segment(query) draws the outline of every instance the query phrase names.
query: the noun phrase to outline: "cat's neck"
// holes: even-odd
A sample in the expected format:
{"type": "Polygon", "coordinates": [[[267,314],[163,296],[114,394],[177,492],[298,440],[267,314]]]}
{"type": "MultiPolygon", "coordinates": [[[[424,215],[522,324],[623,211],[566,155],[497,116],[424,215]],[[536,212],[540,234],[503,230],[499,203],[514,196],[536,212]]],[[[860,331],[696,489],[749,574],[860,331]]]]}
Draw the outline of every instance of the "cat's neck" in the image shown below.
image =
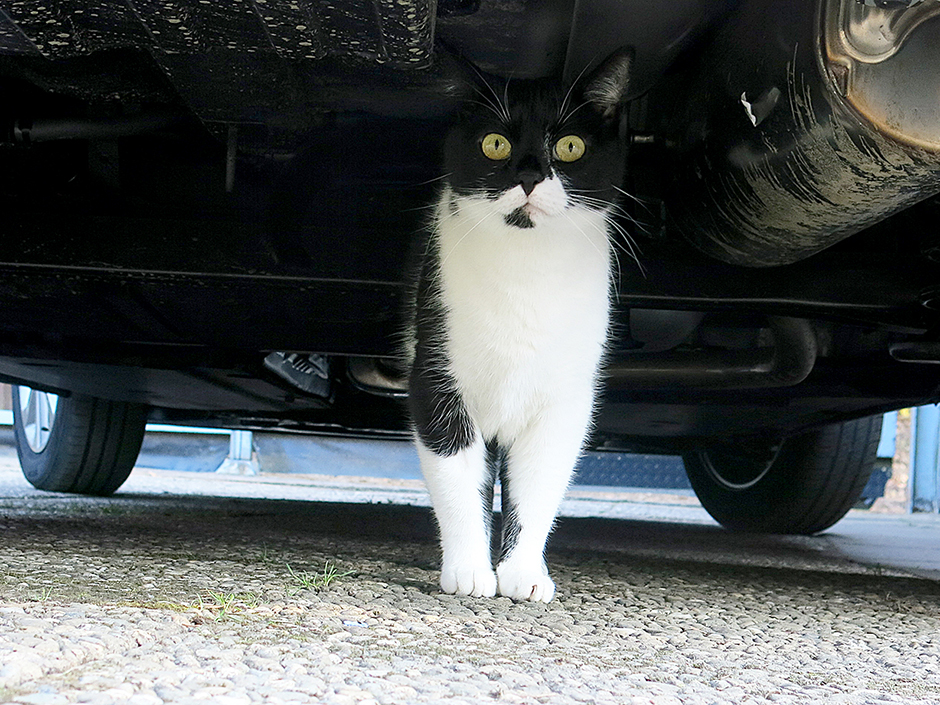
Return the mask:
{"type": "Polygon", "coordinates": [[[529,227],[520,227],[510,223],[504,215],[493,208],[492,200],[484,197],[457,196],[449,188],[445,188],[437,205],[434,232],[440,251],[442,263],[453,258],[480,257],[489,260],[490,266],[497,266],[503,257],[528,257],[532,263],[546,260],[568,262],[575,266],[577,262],[587,260],[606,267],[611,255],[606,212],[576,206],[554,214],[533,213],[529,227]]]}

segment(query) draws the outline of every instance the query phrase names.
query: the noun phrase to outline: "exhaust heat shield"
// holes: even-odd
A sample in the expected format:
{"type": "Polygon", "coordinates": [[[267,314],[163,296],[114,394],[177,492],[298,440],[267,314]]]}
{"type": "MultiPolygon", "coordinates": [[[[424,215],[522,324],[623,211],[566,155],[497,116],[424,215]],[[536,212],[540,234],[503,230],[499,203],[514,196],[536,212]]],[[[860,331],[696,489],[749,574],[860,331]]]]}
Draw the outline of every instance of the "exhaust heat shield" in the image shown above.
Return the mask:
{"type": "Polygon", "coordinates": [[[679,101],[666,137],[678,160],[673,166],[674,180],[666,197],[667,226],[708,254],[728,263],[750,266],[782,265],[801,260],[940,191],[940,1],[864,3],[856,0],[821,0],[814,13],[802,0],[755,0],[745,2],[705,49],[693,69],[681,75],[681,86],[665,86],[679,101]]]}

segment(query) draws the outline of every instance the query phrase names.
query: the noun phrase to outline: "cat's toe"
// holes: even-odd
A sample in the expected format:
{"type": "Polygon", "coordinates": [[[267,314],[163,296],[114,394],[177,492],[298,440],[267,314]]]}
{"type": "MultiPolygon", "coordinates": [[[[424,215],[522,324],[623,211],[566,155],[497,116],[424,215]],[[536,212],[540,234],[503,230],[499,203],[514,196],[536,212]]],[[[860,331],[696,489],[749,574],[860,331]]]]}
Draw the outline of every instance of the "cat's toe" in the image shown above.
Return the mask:
{"type": "Polygon", "coordinates": [[[497,586],[497,576],[489,565],[472,566],[468,565],[449,566],[445,565],[442,570],[440,583],[443,592],[450,594],[465,595],[477,597],[495,597],[497,586]]]}
{"type": "Polygon", "coordinates": [[[510,563],[504,563],[497,566],[498,586],[499,594],[514,600],[540,602],[548,603],[553,599],[555,592],[555,585],[543,566],[526,567],[514,565],[510,563]]]}

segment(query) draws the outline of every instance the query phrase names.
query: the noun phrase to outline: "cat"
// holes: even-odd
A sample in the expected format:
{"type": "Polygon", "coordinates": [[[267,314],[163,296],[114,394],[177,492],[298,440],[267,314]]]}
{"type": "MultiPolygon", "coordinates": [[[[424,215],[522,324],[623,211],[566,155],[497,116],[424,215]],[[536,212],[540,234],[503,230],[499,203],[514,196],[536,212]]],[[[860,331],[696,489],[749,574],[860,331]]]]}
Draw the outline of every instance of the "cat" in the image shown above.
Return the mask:
{"type": "Polygon", "coordinates": [[[477,74],[465,104],[444,142],[444,177],[417,276],[409,333],[409,404],[421,467],[437,521],[443,555],[440,582],[444,593],[549,602],[556,591],[543,557],[546,543],[592,422],[601,363],[608,335],[613,252],[610,227],[625,164],[625,142],[618,137],[619,118],[627,88],[631,53],[621,51],[566,89],[553,80],[502,80],[477,74]],[[499,474],[503,523],[501,552],[494,572],[491,554],[491,521],[495,476],[499,474]]]}

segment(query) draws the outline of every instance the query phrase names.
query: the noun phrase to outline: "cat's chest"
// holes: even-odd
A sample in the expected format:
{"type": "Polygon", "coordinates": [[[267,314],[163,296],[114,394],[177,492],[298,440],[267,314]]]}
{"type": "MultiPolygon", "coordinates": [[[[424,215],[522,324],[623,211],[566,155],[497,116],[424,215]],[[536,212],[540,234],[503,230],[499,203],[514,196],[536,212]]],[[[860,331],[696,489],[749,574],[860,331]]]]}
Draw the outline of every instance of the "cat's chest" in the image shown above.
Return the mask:
{"type": "Polygon", "coordinates": [[[480,415],[491,417],[493,428],[533,407],[552,394],[562,394],[591,385],[606,340],[609,305],[609,247],[603,220],[598,216],[596,222],[561,220],[554,229],[534,228],[523,232],[494,223],[487,227],[463,223],[443,223],[439,235],[441,290],[445,310],[447,353],[452,373],[470,406],[480,415]]]}
{"type": "Polygon", "coordinates": [[[554,218],[550,224],[524,229],[506,224],[501,216],[477,217],[477,213],[469,209],[463,215],[444,218],[439,222],[437,238],[442,293],[453,323],[463,323],[468,327],[504,331],[500,338],[576,327],[579,320],[590,324],[593,313],[600,313],[606,322],[611,257],[605,219],[599,213],[574,209],[563,217],[554,218]]]}

